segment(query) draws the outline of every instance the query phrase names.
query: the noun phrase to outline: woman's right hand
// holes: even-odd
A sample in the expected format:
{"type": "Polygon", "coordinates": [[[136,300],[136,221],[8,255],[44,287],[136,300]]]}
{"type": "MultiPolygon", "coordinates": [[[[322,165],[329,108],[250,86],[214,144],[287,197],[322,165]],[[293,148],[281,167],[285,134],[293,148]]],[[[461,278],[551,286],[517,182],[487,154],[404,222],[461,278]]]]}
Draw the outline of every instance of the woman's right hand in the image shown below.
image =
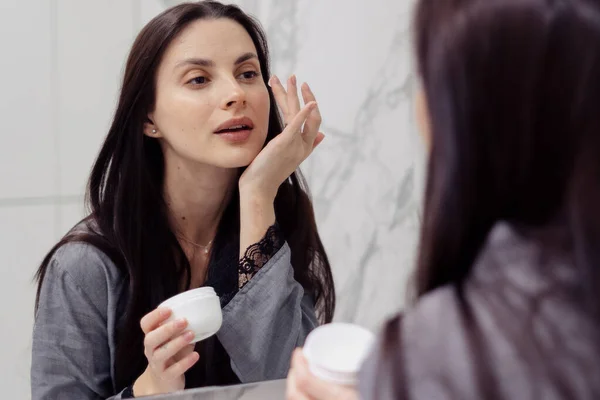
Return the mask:
{"type": "Polygon", "coordinates": [[[292,356],[291,366],[286,383],[286,399],[291,400],[327,400],[331,399],[342,400],[358,400],[359,397],[356,389],[348,386],[343,386],[324,381],[313,375],[309,369],[308,363],[301,349],[296,349],[292,356]]]}
{"type": "Polygon", "coordinates": [[[148,366],[145,371],[134,383],[133,390],[135,396],[141,396],[168,393],[185,389],[185,377],[184,373],[198,361],[200,355],[194,351],[194,345],[190,343],[194,337],[193,332],[184,330],[188,324],[186,320],[177,320],[164,323],[171,316],[171,309],[159,308],[145,315],[141,321],[141,327],[145,335],[144,344],[146,357],[148,361],[148,366]]]}

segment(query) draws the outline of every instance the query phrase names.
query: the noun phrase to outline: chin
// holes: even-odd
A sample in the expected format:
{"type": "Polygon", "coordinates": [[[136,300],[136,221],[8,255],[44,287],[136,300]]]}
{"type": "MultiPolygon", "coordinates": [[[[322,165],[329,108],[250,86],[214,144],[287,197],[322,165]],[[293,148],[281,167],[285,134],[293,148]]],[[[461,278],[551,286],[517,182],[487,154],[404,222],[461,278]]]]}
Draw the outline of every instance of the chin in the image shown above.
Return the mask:
{"type": "Polygon", "coordinates": [[[246,167],[252,163],[252,162],[260,152],[260,149],[240,148],[232,150],[226,151],[222,153],[217,156],[216,165],[225,168],[239,168],[246,167]]]}

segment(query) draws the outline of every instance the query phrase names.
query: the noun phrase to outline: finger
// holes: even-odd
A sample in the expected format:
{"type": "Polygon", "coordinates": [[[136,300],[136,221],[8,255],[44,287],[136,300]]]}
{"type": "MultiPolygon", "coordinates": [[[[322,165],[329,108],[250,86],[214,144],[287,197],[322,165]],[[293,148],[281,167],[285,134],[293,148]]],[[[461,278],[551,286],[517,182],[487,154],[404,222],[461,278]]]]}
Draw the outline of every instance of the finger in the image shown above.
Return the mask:
{"type": "Polygon", "coordinates": [[[194,351],[182,359],[176,362],[169,367],[164,371],[164,376],[169,380],[175,379],[181,376],[198,361],[199,357],[198,353],[194,351]]]}
{"type": "MultiPolygon", "coordinates": [[[[321,113],[320,115],[319,107],[316,107],[309,115],[304,125],[303,137],[307,143],[313,145],[315,139],[319,131],[320,126],[322,122],[321,113]]],[[[315,101],[315,97],[307,83],[303,83],[302,88],[303,97],[306,103],[311,101],[315,101]]]]}
{"type": "Polygon", "coordinates": [[[179,352],[168,359],[164,362],[163,369],[167,369],[168,368],[177,362],[183,359],[192,353],[195,349],[195,343],[191,343],[183,347],[179,352]]]}
{"type": "Polygon", "coordinates": [[[152,331],[157,328],[160,324],[168,319],[172,313],[170,309],[164,308],[158,308],[147,314],[141,319],[140,324],[142,331],[146,334],[152,331]]]}
{"type": "Polygon", "coordinates": [[[179,320],[172,321],[146,334],[144,340],[144,348],[152,354],[158,347],[163,345],[174,337],[182,333],[189,323],[184,319],[177,319],[179,320]]]}
{"type": "Polygon", "coordinates": [[[172,357],[177,361],[178,361],[182,359],[191,353],[195,350],[195,343],[190,343],[181,350],[174,356],[172,357]]]}
{"type": "Polygon", "coordinates": [[[286,380],[286,400],[311,400],[306,395],[300,392],[296,384],[295,376],[295,372],[292,367],[289,372],[288,376],[286,380]]]}
{"type": "Polygon", "coordinates": [[[305,82],[306,83],[303,83],[301,87],[301,91],[303,98],[305,104],[310,103],[308,102],[315,101],[316,103],[316,98],[309,85],[305,82]]]}
{"type": "Polygon", "coordinates": [[[305,122],[312,110],[317,106],[317,102],[312,102],[306,105],[305,105],[303,109],[295,116],[289,124],[284,131],[289,135],[294,135],[300,132],[302,126],[305,122]]]}
{"type": "Polygon", "coordinates": [[[292,75],[288,80],[287,84],[288,88],[287,93],[287,103],[289,115],[293,118],[301,109],[300,102],[298,95],[297,83],[296,76],[292,75]]]}
{"type": "Polygon", "coordinates": [[[313,400],[313,399],[302,393],[296,388],[294,387],[289,387],[287,390],[286,395],[286,399],[289,400],[313,400]]]}
{"type": "Polygon", "coordinates": [[[313,150],[324,140],[325,136],[322,132],[319,132],[316,137],[312,148],[313,150]]]}
{"type": "MultiPolygon", "coordinates": [[[[301,87],[301,90],[303,98],[305,104],[307,104],[311,102],[316,102],[316,98],[309,85],[305,82],[301,87]]],[[[315,110],[314,115],[315,113],[315,119],[321,122],[322,118],[319,108],[317,107],[315,110]]]]}
{"type": "Polygon", "coordinates": [[[296,348],[292,354],[290,371],[294,371],[293,372],[295,382],[297,379],[298,371],[302,369],[308,369],[308,364],[303,354],[302,348],[296,348]]]}
{"type": "Polygon", "coordinates": [[[358,395],[354,389],[327,382],[313,376],[312,375],[310,380],[306,382],[300,377],[297,378],[299,391],[307,395],[310,399],[317,400],[326,400],[330,399],[347,400],[357,400],[358,395]]]}
{"type": "Polygon", "coordinates": [[[304,355],[302,348],[299,347],[294,350],[292,354],[291,365],[291,369],[296,370],[298,369],[296,368],[308,368],[308,364],[304,355]]]}
{"type": "Polygon", "coordinates": [[[277,76],[273,75],[269,81],[269,85],[271,88],[276,101],[282,113],[284,118],[284,122],[289,123],[289,114],[287,104],[287,95],[286,91],[277,76]]]}
{"type": "Polygon", "coordinates": [[[154,362],[163,363],[172,358],[182,359],[192,351],[187,349],[190,345],[191,342],[194,338],[195,334],[191,331],[187,331],[180,335],[160,346],[154,351],[152,357],[154,362]]]}
{"type": "Polygon", "coordinates": [[[191,343],[186,346],[182,349],[169,360],[167,362],[167,367],[183,359],[193,352],[195,349],[195,343],[191,343]]]}
{"type": "Polygon", "coordinates": [[[339,399],[351,399],[354,393],[351,389],[347,389],[335,384],[324,381],[314,376],[309,370],[307,361],[301,351],[297,351],[294,355],[293,364],[293,368],[295,371],[295,382],[299,392],[303,393],[312,399],[316,400],[339,399]]]}

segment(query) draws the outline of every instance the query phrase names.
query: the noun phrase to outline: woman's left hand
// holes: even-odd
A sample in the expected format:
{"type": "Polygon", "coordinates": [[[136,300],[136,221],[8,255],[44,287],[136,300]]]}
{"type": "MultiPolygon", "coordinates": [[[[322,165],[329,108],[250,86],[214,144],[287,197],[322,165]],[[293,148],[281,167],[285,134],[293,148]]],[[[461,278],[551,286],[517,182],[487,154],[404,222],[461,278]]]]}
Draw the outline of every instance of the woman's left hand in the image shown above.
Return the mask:
{"type": "Polygon", "coordinates": [[[323,141],[324,135],[319,130],[321,122],[321,117],[314,95],[306,83],[302,84],[301,91],[305,105],[301,108],[298,96],[295,76],[290,77],[287,84],[287,91],[276,76],[272,76],[270,82],[275,98],[282,112],[286,127],[280,134],[269,142],[256,157],[244,172],[239,181],[240,191],[249,191],[256,195],[273,200],[280,186],[299,166],[312,152],[315,147],[323,141]]]}
{"type": "Polygon", "coordinates": [[[286,399],[289,400],[358,400],[358,394],[354,389],[326,382],[314,376],[309,370],[307,362],[300,349],[296,349],[292,357],[292,362],[286,385],[286,399]]]}

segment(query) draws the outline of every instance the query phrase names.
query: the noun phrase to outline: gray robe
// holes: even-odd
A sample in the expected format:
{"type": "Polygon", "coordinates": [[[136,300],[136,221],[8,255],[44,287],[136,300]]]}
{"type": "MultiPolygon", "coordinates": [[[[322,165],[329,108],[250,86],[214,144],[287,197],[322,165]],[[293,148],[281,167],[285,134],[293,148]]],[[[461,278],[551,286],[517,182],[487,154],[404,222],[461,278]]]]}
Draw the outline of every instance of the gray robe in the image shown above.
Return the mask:
{"type": "MultiPolygon", "coordinates": [[[[95,247],[85,243],[70,243],[61,247],[51,260],[42,288],[39,306],[34,325],[31,376],[32,400],[48,400],[59,399],[72,400],[121,399],[120,393],[115,395],[114,359],[115,355],[115,332],[119,317],[117,307],[122,296],[127,296],[128,289],[123,275],[107,256],[95,247]]],[[[318,325],[311,296],[305,294],[303,288],[294,278],[290,260],[291,252],[287,242],[236,295],[223,309],[223,324],[217,336],[230,357],[232,368],[242,383],[285,378],[287,374],[293,349],[302,345],[308,333],[318,325]]]]}
{"type": "Polygon", "coordinates": [[[580,306],[582,282],[575,269],[568,237],[558,228],[522,234],[505,222],[495,226],[475,264],[466,285],[466,302],[472,307],[474,324],[478,330],[478,335],[473,335],[474,330],[468,321],[453,287],[443,287],[424,296],[404,315],[395,337],[402,345],[386,350],[380,343],[362,368],[360,383],[361,398],[382,400],[403,398],[435,400],[457,399],[464,400],[493,398],[485,395],[487,389],[497,393],[496,399],[517,399],[521,400],[600,399],[600,325],[580,306]],[[404,392],[400,397],[394,395],[396,386],[404,392]],[[389,360],[402,360],[390,368],[389,360]]]}

